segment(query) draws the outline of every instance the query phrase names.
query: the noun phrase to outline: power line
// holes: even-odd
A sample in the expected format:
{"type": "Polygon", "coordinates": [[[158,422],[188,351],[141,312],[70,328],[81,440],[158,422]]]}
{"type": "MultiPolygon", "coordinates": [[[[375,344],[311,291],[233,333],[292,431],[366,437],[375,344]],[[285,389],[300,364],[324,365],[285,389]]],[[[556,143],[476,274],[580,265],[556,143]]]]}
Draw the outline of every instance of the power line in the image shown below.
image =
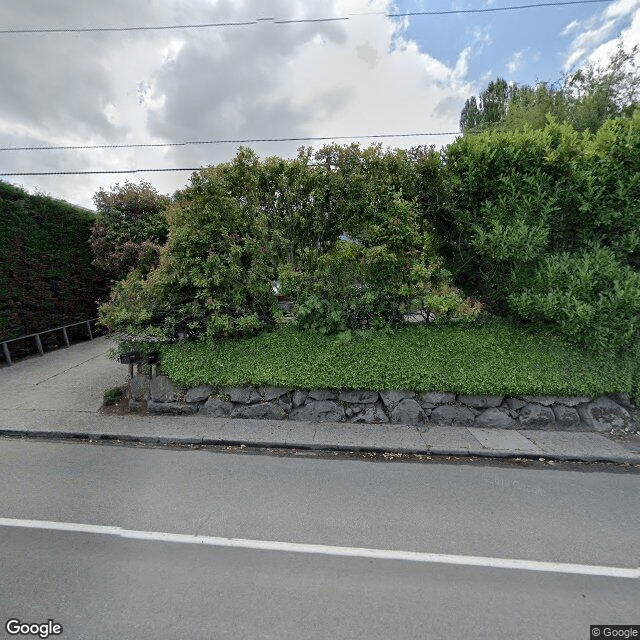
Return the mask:
{"type": "MultiPolygon", "coordinates": [[[[142,168],[126,170],[96,170],[74,171],[59,171],[37,172],[16,172],[6,173],[0,172],[0,176],[38,176],[61,175],[88,175],[121,174],[160,172],[190,172],[199,171],[208,165],[203,165],[198,167],[178,168],[142,168]]],[[[309,163],[309,166],[325,166],[325,163],[309,163]]]]}
{"type": "Polygon", "coordinates": [[[612,0],[567,0],[558,2],[551,2],[501,7],[474,9],[446,10],[438,11],[429,11],[411,12],[395,14],[387,14],[387,17],[405,17],[429,15],[443,15],[456,14],[479,13],[505,11],[534,8],[539,7],[545,7],[571,5],[594,3],[610,2],[612,0]]]}
{"type": "MultiPolygon", "coordinates": [[[[332,17],[301,19],[290,19],[276,20],[272,18],[263,18],[234,22],[216,22],[212,23],[146,26],[108,27],[62,28],[0,29],[0,34],[74,33],[93,32],[118,32],[151,31],[185,29],[197,29],[255,25],[261,22],[269,22],[276,24],[310,23],[344,21],[349,20],[351,16],[342,16],[338,17],[332,17]]],[[[444,15],[509,11],[523,9],[596,3],[610,2],[613,0],[565,0],[558,2],[548,2],[520,5],[475,9],[409,12],[390,14],[382,14],[378,12],[370,12],[374,14],[379,14],[391,18],[414,17],[433,15],[444,15]]],[[[351,17],[358,15],[368,15],[364,14],[352,14],[351,17]]]]}
{"type": "MultiPolygon", "coordinates": [[[[127,170],[97,170],[75,171],[61,171],[39,172],[16,172],[6,173],[0,172],[0,177],[17,176],[42,176],[65,175],[94,175],[117,174],[149,173],[152,172],[190,172],[199,171],[207,167],[207,165],[203,165],[198,167],[182,168],[142,168],[127,170]]],[[[325,163],[309,163],[309,166],[325,166],[325,163]]]]}
{"type": "Polygon", "coordinates": [[[191,168],[155,168],[143,169],[121,170],[105,170],[73,171],[30,172],[20,172],[4,173],[0,172],[0,176],[34,176],[57,175],[81,175],[104,174],[127,174],[143,172],[170,172],[193,171],[198,171],[203,168],[202,165],[201,167],[191,168]]]}
{"type": "Polygon", "coordinates": [[[322,22],[345,21],[350,17],[329,17],[327,18],[305,19],[275,20],[272,18],[263,18],[252,20],[233,22],[225,22],[171,25],[151,26],[107,27],[65,28],[8,29],[0,30],[0,34],[20,34],[43,33],[70,33],[93,32],[120,32],[189,29],[197,29],[221,27],[242,26],[256,25],[260,22],[268,21],[274,24],[307,23],[322,22]]]}
{"type": "Polygon", "coordinates": [[[411,137],[453,135],[461,135],[460,131],[454,132],[425,132],[389,134],[355,135],[350,136],[298,137],[241,139],[229,139],[156,143],[118,144],[90,145],[50,146],[30,147],[0,147],[0,151],[31,151],[54,150],[73,150],[96,149],[156,147],[169,147],[195,145],[232,144],[267,142],[312,141],[340,140],[349,139],[376,138],[411,137]]]}

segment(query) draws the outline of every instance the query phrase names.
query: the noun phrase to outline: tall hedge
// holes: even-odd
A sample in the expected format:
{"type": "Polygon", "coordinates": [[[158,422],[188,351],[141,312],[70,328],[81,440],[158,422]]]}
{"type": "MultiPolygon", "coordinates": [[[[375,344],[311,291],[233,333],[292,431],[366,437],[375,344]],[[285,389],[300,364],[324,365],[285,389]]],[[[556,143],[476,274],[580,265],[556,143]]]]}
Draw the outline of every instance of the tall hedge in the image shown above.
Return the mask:
{"type": "Polygon", "coordinates": [[[302,149],[297,159],[268,158],[262,162],[249,149],[241,149],[234,161],[199,171],[186,189],[177,193],[168,212],[169,235],[157,268],[146,274],[136,270],[115,287],[111,301],[102,308],[102,322],[112,330],[127,334],[159,335],[172,340],[184,325],[194,334],[221,338],[271,327],[279,320],[274,281],[291,300],[299,328],[333,332],[400,323],[406,313],[420,308],[435,311],[438,318],[466,319],[478,317],[482,302],[493,311],[517,321],[554,329],[571,341],[597,349],[640,346],[640,109],[631,117],[609,120],[595,133],[578,133],[568,124],[549,122],[544,129],[463,136],[439,154],[432,149],[392,150],[331,145],[318,150],[311,163],[311,150],[302,149]]]}
{"type": "Polygon", "coordinates": [[[461,138],[446,149],[444,173],[449,192],[451,223],[435,222],[446,241],[443,249],[458,282],[491,303],[495,311],[530,323],[551,325],[571,341],[597,348],[618,348],[640,338],[640,189],[640,111],[632,117],[608,120],[596,134],[577,134],[570,125],[551,122],[541,131],[491,132],[461,138]]]}
{"type": "Polygon", "coordinates": [[[437,263],[434,238],[418,204],[418,176],[406,151],[384,152],[377,146],[362,150],[355,145],[344,148],[332,146],[319,150],[312,164],[310,150],[303,149],[294,161],[271,157],[261,162],[250,149],[241,149],[233,162],[201,170],[192,177],[190,186],[175,195],[173,206],[168,209],[169,235],[157,268],[146,274],[137,269],[114,287],[111,301],[101,308],[101,321],[112,330],[127,335],[155,335],[170,339],[187,330],[193,334],[221,338],[273,327],[279,319],[276,286],[294,301],[294,311],[300,328],[332,332],[398,322],[414,303],[421,306],[426,298],[444,314],[459,309],[471,315],[480,310],[461,300],[453,289],[434,290],[430,285],[447,278],[437,263]],[[344,232],[356,240],[350,244],[338,239],[344,232]]]}
{"type": "Polygon", "coordinates": [[[0,181],[0,341],[91,318],[97,315],[97,302],[107,297],[108,289],[104,278],[92,265],[92,255],[89,244],[91,229],[95,216],[89,211],[49,197],[29,194],[22,189],[0,181]]]}

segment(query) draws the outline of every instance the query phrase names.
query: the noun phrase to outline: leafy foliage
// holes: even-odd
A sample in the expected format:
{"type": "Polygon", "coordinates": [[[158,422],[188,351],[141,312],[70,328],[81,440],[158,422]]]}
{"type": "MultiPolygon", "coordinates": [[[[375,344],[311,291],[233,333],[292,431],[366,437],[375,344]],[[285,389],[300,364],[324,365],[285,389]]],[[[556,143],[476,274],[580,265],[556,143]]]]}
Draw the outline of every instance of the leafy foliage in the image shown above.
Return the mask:
{"type": "MultiPolygon", "coordinates": [[[[93,266],[89,243],[90,232],[95,216],[89,211],[43,195],[31,195],[22,189],[0,181],[0,307],[0,338],[11,338],[88,319],[96,314],[97,300],[106,297],[108,291],[104,280],[93,266]]],[[[12,354],[20,355],[20,345],[13,345],[12,354]]],[[[45,345],[56,336],[44,336],[45,345]]]]}
{"type": "Polygon", "coordinates": [[[515,87],[507,83],[504,79],[499,77],[495,81],[491,81],[487,87],[480,95],[478,100],[473,96],[467,100],[461,112],[460,125],[462,131],[470,130],[476,132],[483,130],[502,121],[506,115],[509,102],[512,97],[515,87]]]}
{"type": "Polygon", "coordinates": [[[576,189],[577,202],[582,222],[579,227],[583,235],[583,244],[597,237],[600,243],[610,248],[623,263],[627,263],[640,271],[640,222],[638,214],[638,203],[640,199],[640,112],[636,112],[632,117],[608,120],[585,144],[585,154],[580,171],[581,178],[576,189]]]}
{"type": "Polygon", "coordinates": [[[335,250],[322,256],[316,270],[308,276],[303,287],[298,283],[298,301],[295,307],[297,325],[300,329],[317,331],[323,334],[331,334],[368,327],[380,328],[401,325],[404,315],[416,310],[422,310],[426,318],[434,312],[438,322],[475,318],[481,312],[481,304],[466,299],[448,282],[449,274],[437,261],[426,263],[422,253],[412,258],[395,254],[385,244],[369,248],[354,242],[339,242],[335,250]]]}
{"type": "Polygon", "coordinates": [[[554,328],[567,339],[599,350],[635,344],[640,331],[634,295],[640,300],[640,286],[634,274],[640,264],[640,221],[636,213],[640,194],[640,111],[631,117],[610,120],[594,134],[578,134],[570,124],[549,120],[542,130],[490,131],[463,137],[438,154],[431,148],[383,151],[381,147],[327,146],[317,152],[312,163],[311,150],[302,148],[295,160],[268,158],[263,162],[249,149],[241,149],[233,162],[199,171],[167,211],[170,232],[156,269],[137,268],[114,287],[112,301],[102,308],[102,320],[110,329],[130,337],[156,336],[172,341],[178,334],[223,339],[275,328],[283,319],[278,309],[276,292],[292,300],[297,329],[340,336],[343,343],[363,329],[400,326],[406,314],[420,310],[435,313],[437,323],[482,319],[484,309],[519,322],[554,328]],[[556,274],[571,270],[572,277],[561,282],[556,274]]]}
{"type": "Polygon", "coordinates": [[[631,51],[625,52],[621,43],[605,67],[589,64],[564,79],[563,93],[566,97],[569,107],[568,120],[577,131],[589,131],[594,134],[607,120],[622,116],[631,116],[640,98],[640,69],[638,65],[638,45],[634,46],[631,51]]]}
{"type": "Polygon", "coordinates": [[[634,361],[631,357],[593,357],[588,351],[576,348],[546,332],[532,332],[495,320],[488,324],[478,323],[463,328],[454,325],[405,327],[393,331],[371,330],[354,333],[350,341],[342,341],[313,332],[301,332],[289,327],[255,336],[212,343],[205,340],[178,343],[162,347],[162,369],[174,382],[187,386],[208,384],[214,387],[256,385],[311,389],[400,389],[418,391],[438,390],[472,394],[540,395],[595,395],[632,389],[634,361]]]}
{"type": "Polygon", "coordinates": [[[609,349],[629,345],[640,336],[640,274],[627,266],[623,266],[610,249],[596,245],[590,249],[575,253],[564,252],[547,256],[535,275],[530,287],[509,297],[510,305],[517,315],[538,324],[554,324],[568,341],[587,344],[597,349],[609,349]]]}
{"type": "Polygon", "coordinates": [[[276,303],[271,284],[275,277],[274,258],[267,213],[256,209],[254,201],[257,160],[252,152],[243,149],[232,163],[204,169],[192,176],[190,187],[175,195],[175,202],[167,212],[170,232],[167,244],[161,252],[159,265],[146,276],[139,268],[132,271],[127,279],[115,285],[110,302],[101,308],[101,322],[114,331],[130,335],[148,335],[173,340],[179,331],[195,335],[207,334],[212,338],[251,332],[273,324],[276,303]]]}
{"type": "Polygon", "coordinates": [[[578,132],[586,131],[595,134],[606,121],[618,117],[632,115],[640,98],[640,70],[638,66],[638,44],[629,53],[620,46],[604,67],[588,64],[553,84],[542,82],[535,87],[519,86],[515,83],[509,85],[501,78],[491,82],[476,101],[475,95],[467,100],[461,112],[460,125],[463,132],[477,133],[491,128],[504,131],[516,131],[528,126],[534,129],[544,129],[550,116],[557,122],[568,123],[578,132]]]}
{"type": "MultiPolygon", "coordinates": [[[[408,153],[400,150],[383,151],[380,145],[362,149],[356,144],[347,147],[325,146],[314,157],[323,163],[318,174],[330,196],[331,217],[339,223],[346,239],[325,247],[294,279],[281,271],[284,293],[298,302],[294,308],[299,328],[329,333],[400,324],[405,313],[424,306],[446,274],[437,260],[437,240],[426,217],[421,215],[420,202],[434,181],[431,192],[438,190],[439,158],[432,150],[417,148],[408,153]]],[[[441,317],[455,311],[469,315],[477,313],[451,289],[445,294],[439,289],[439,304],[448,295],[449,305],[441,317]]]]}
{"type": "Polygon", "coordinates": [[[114,388],[107,390],[104,394],[104,405],[113,405],[118,398],[122,396],[122,390],[118,388],[114,388]]]}
{"type": "Polygon", "coordinates": [[[507,293],[525,284],[537,259],[552,245],[561,245],[570,239],[565,237],[577,217],[570,214],[577,209],[570,186],[573,178],[575,160],[582,150],[577,136],[567,125],[549,125],[544,131],[536,132],[530,130],[520,133],[487,132],[477,136],[461,138],[449,146],[445,154],[445,175],[450,191],[452,220],[435,220],[437,231],[443,240],[442,251],[457,281],[468,289],[478,291],[495,311],[505,310],[500,305],[507,293]]]}
{"type": "Polygon", "coordinates": [[[132,269],[139,269],[145,274],[157,265],[160,247],[167,241],[168,228],[165,211],[171,201],[169,197],[160,195],[150,184],[144,181],[137,185],[128,181],[122,186],[117,184],[108,191],[100,189],[93,198],[99,214],[92,227],[91,240],[91,247],[95,257],[95,264],[113,280],[122,280],[132,269]]]}
{"type": "MultiPolygon", "coordinates": [[[[281,281],[281,292],[294,299],[300,328],[329,332],[398,322],[415,301],[433,293],[429,287],[438,244],[419,208],[419,200],[428,189],[421,190],[419,177],[407,152],[383,152],[380,146],[361,150],[357,144],[344,148],[335,145],[322,148],[315,156],[321,166],[311,164],[311,151],[303,148],[295,161],[270,158],[261,163],[249,149],[241,149],[233,162],[200,171],[192,177],[191,186],[175,195],[175,202],[167,212],[170,230],[158,267],[147,273],[139,267],[114,287],[112,301],[102,308],[102,322],[112,330],[129,335],[151,335],[171,339],[182,326],[193,335],[207,335],[214,339],[254,332],[274,325],[279,319],[273,283],[281,281]],[[350,243],[337,240],[343,231],[357,240],[350,243]]],[[[425,175],[435,175],[433,153],[418,149],[412,151],[425,175]]],[[[459,307],[462,313],[473,314],[478,311],[448,290],[449,312],[459,307]]]]}
{"type": "Polygon", "coordinates": [[[633,343],[640,335],[640,314],[633,297],[640,300],[640,284],[634,272],[639,263],[640,220],[637,215],[640,183],[639,131],[640,112],[631,118],[608,120],[595,136],[578,134],[567,124],[548,123],[542,131],[486,132],[478,136],[463,138],[447,148],[445,169],[453,198],[455,225],[444,253],[449,259],[457,281],[475,291],[497,311],[532,323],[553,323],[565,337],[596,349],[617,348],[633,343]]]}

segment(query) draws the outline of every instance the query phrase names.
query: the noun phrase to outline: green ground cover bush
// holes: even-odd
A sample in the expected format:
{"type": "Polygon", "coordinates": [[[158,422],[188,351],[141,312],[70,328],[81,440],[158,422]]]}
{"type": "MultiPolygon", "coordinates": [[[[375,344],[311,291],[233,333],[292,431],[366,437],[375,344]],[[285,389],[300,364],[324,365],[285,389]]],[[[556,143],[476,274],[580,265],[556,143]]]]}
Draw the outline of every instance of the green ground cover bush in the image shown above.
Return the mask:
{"type": "Polygon", "coordinates": [[[489,323],[461,327],[453,325],[403,327],[392,332],[371,330],[361,333],[347,341],[286,327],[254,337],[229,340],[215,343],[205,340],[176,343],[162,347],[162,371],[175,381],[188,386],[208,384],[214,387],[259,385],[314,389],[318,388],[379,390],[390,389],[424,391],[436,390],[469,394],[542,395],[594,395],[617,391],[632,391],[634,387],[634,362],[632,358],[603,358],[569,345],[551,334],[527,332],[496,319],[489,323]]]}

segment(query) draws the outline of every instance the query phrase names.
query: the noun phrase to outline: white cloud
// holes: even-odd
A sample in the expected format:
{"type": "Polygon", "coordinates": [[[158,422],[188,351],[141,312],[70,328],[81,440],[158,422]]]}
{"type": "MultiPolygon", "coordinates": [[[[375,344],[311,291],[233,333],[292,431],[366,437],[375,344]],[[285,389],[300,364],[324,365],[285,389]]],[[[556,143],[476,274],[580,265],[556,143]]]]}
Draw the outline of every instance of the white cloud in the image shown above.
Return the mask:
{"type": "Polygon", "coordinates": [[[469,60],[472,50],[472,46],[467,46],[460,54],[456,63],[452,76],[456,81],[460,81],[464,79],[468,72],[469,60]]]}
{"type": "Polygon", "coordinates": [[[507,65],[510,74],[514,74],[516,70],[520,68],[524,60],[525,49],[520,51],[515,52],[511,57],[507,65]]]}
{"type": "Polygon", "coordinates": [[[567,58],[564,65],[565,70],[569,69],[583,57],[585,53],[597,47],[611,35],[615,22],[614,20],[609,20],[595,28],[584,31],[576,37],[572,43],[572,52],[567,58]]]}
{"type": "Polygon", "coordinates": [[[481,50],[485,47],[493,43],[493,39],[491,35],[491,27],[486,27],[482,28],[478,27],[475,27],[472,32],[473,38],[473,45],[481,50]]]}
{"type": "MultiPolygon", "coordinates": [[[[36,146],[54,144],[108,144],[276,137],[376,134],[457,130],[461,106],[474,89],[466,79],[471,55],[491,41],[488,31],[477,31],[473,45],[461,49],[453,66],[422,51],[417,43],[405,37],[407,20],[390,20],[383,15],[392,8],[390,0],[329,0],[320,11],[311,1],[274,0],[267,15],[260,0],[180,0],[167,4],[114,0],[106,5],[100,0],[68,1],[63,14],[47,0],[35,0],[27,4],[1,3],[0,22],[8,27],[28,25],[49,26],[193,23],[259,17],[307,17],[351,15],[349,21],[282,25],[264,22],[252,26],[163,32],[145,32],[11,37],[0,40],[0,74],[3,78],[3,92],[0,98],[0,145],[5,146],[36,146]]],[[[2,165],[13,171],[123,169],[165,167],[194,167],[228,161],[235,155],[236,144],[179,147],[12,153],[2,165]]],[[[189,173],[155,174],[18,178],[14,181],[88,207],[96,189],[129,179],[149,179],[163,193],[185,186],[189,173]]],[[[262,155],[293,155],[302,142],[249,145],[262,155]]],[[[387,145],[446,144],[452,137],[388,138],[387,145]]]]}
{"type": "Polygon", "coordinates": [[[560,35],[564,36],[567,35],[578,28],[581,24],[581,22],[577,20],[573,20],[568,24],[565,27],[561,32],[560,35]]]}
{"type": "Polygon", "coordinates": [[[618,38],[610,40],[602,44],[589,54],[588,61],[597,66],[604,66],[615,52],[620,42],[626,51],[630,51],[636,44],[640,44],[640,10],[636,10],[632,20],[628,27],[622,30],[618,38]]]}
{"type": "Polygon", "coordinates": [[[640,7],[640,2],[637,0],[617,0],[617,1],[607,6],[602,14],[605,19],[623,17],[633,13],[640,7]]]}
{"type": "Polygon", "coordinates": [[[621,42],[626,49],[630,49],[636,44],[640,43],[640,0],[617,0],[595,15],[590,20],[580,23],[573,21],[566,26],[560,35],[567,35],[572,32],[576,34],[571,43],[565,58],[563,67],[566,72],[576,65],[588,61],[597,64],[606,62],[617,47],[617,43],[621,42]]]}

